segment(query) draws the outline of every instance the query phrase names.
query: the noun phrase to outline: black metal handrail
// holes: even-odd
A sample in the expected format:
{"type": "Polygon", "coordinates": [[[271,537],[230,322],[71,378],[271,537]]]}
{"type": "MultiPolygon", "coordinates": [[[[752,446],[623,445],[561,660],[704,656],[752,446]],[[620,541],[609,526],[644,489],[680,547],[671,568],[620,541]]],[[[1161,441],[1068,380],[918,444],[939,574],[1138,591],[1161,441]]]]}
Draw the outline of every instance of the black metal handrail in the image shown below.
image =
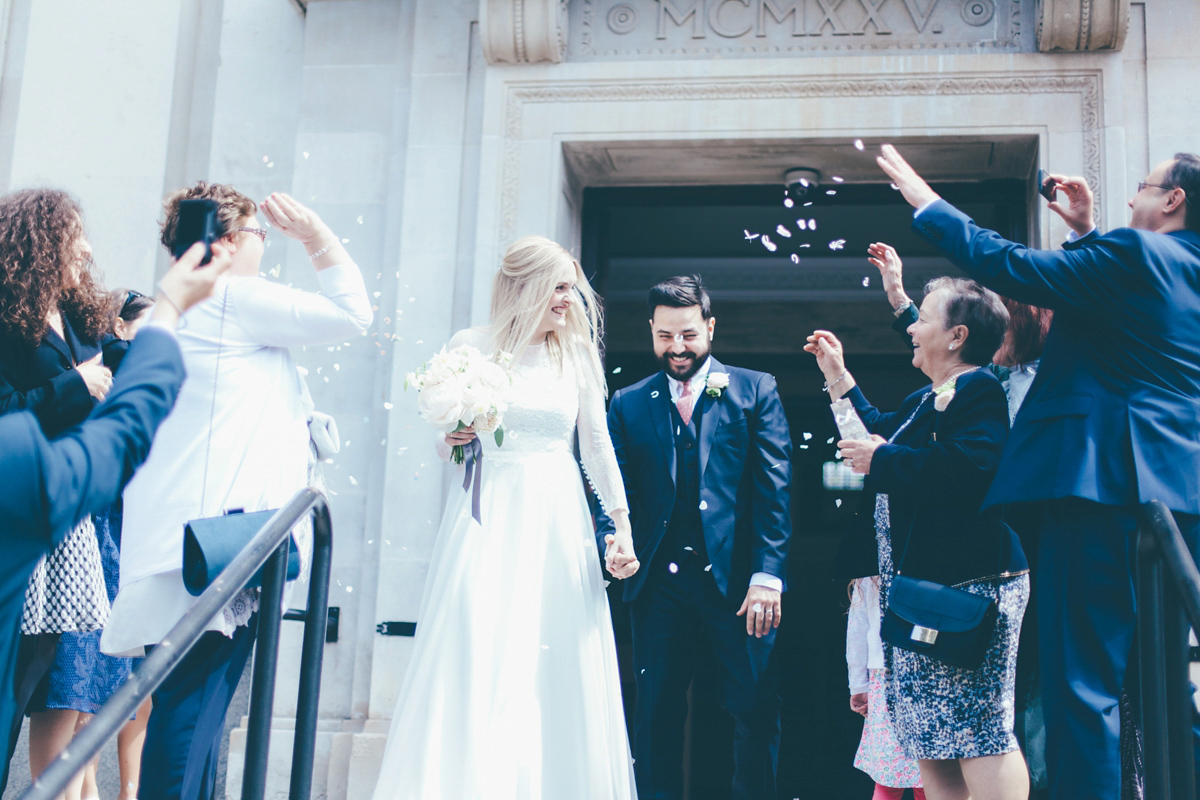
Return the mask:
{"type": "Polygon", "coordinates": [[[1134,696],[1144,743],[1145,765],[1144,785],[1146,798],[1195,798],[1195,769],[1192,722],[1193,700],[1188,674],[1190,663],[1189,626],[1200,633],[1200,574],[1170,510],[1159,501],[1143,503],[1137,553],[1137,601],[1138,609],[1134,696]]]}
{"type": "Polygon", "coordinates": [[[154,691],[202,636],[209,621],[223,609],[265,563],[260,602],[260,621],[256,644],[242,792],[242,800],[262,800],[265,793],[270,732],[283,591],[286,575],[289,533],[307,513],[313,514],[313,553],[308,600],[308,613],[305,619],[289,800],[309,800],[312,784],[319,693],[328,613],[328,599],[332,552],[332,527],[327,499],[322,492],[308,487],[298,493],[259,530],[246,547],[197,599],[194,605],[83,729],[22,795],[20,800],[55,800],[64,790],[72,778],[114,737],[150,693],[154,691]]]}

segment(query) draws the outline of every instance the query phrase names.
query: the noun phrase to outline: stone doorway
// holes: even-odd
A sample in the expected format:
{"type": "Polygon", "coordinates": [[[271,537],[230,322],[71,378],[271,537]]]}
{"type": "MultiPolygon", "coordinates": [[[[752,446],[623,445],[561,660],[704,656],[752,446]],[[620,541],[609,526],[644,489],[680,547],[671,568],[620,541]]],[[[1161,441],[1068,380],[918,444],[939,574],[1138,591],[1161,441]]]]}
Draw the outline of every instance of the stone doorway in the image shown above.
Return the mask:
{"type": "MultiPolygon", "coordinates": [[[[635,382],[658,369],[650,350],[645,295],[652,283],[674,274],[701,273],[712,295],[717,326],[713,352],[726,363],[771,372],[778,380],[793,439],[793,539],[785,604],[790,611],[777,643],[783,703],[779,798],[870,796],[871,781],[851,766],[862,721],[848,710],[844,654],[846,584],[832,577],[832,559],[842,527],[861,493],[831,488],[826,475],[835,448],[827,441],[836,434],[812,356],[801,351],[805,336],[817,327],[834,330],[846,344],[847,361],[867,396],[881,408],[893,407],[926,381],[910,364],[907,344],[891,328],[892,317],[876,270],[866,262],[866,244],[882,240],[896,246],[905,262],[906,287],[918,303],[925,280],[957,271],[910,230],[911,210],[886,183],[850,182],[852,176],[824,170],[825,182],[804,201],[785,208],[783,183],[727,186],[593,187],[583,191],[581,261],[607,303],[606,363],[610,392],[635,382]],[[761,234],[768,234],[775,251],[763,246],[761,234]],[[792,236],[779,235],[781,224],[792,236]]],[[[700,669],[693,682],[687,740],[687,779],[689,800],[727,798],[732,768],[732,724],[720,707],[709,671],[700,669]]],[[[1025,175],[967,180],[960,175],[934,188],[977,220],[1017,241],[1029,241],[1031,183],[1025,175]]],[[[627,613],[615,593],[611,596],[631,730],[634,698],[627,613]]]]}

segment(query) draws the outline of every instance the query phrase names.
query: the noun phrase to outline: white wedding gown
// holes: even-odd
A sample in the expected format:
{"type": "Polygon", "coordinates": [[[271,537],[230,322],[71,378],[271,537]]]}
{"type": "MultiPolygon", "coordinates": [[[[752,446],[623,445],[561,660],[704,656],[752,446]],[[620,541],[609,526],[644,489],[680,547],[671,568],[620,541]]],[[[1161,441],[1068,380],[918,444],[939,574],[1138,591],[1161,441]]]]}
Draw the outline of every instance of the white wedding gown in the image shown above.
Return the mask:
{"type": "MultiPolygon", "coordinates": [[[[437,538],[418,621],[414,650],[399,697],[374,798],[381,800],[633,800],[636,796],[605,582],[573,443],[577,427],[584,469],[606,509],[628,508],[606,423],[603,398],[568,357],[561,373],[544,345],[529,348],[514,368],[502,448],[485,435],[480,525],[471,518],[471,494],[453,484],[437,538]]],[[[449,347],[469,343],[487,352],[485,334],[473,329],[456,334],[449,347]]]]}

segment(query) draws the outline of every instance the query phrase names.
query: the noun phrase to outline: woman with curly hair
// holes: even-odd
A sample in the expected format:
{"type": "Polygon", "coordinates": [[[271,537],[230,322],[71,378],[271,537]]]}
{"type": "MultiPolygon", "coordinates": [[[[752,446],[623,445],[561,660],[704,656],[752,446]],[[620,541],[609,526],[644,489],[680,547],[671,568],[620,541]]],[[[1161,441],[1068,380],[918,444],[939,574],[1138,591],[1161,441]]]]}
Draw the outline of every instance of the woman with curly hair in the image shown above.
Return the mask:
{"type": "MultiPolygon", "coordinates": [[[[32,410],[47,437],[54,437],[82,422],[111,389],[113,367],[123,350],[111,348],[108,366],[101,349],[116,340],[109,333],[109,300],[96,275],[78,203],[63,191],[31,188],[0,197],[0,413],[32,410]]],[[[15,692],[19,706],[30,714],[30,768],[36,776],[68,743],[82,717],[101,706],[115,686],[93,686],[93,668],[99,655],[97,640],[110,612],[102,565],[101,542],[109,539],[107,515],[85,518],[36,568],[26,591],[15,685],[4,690],[15,692]]],[[[68,800],[80,797],[77,782],[66,792],[68,800]]]]}

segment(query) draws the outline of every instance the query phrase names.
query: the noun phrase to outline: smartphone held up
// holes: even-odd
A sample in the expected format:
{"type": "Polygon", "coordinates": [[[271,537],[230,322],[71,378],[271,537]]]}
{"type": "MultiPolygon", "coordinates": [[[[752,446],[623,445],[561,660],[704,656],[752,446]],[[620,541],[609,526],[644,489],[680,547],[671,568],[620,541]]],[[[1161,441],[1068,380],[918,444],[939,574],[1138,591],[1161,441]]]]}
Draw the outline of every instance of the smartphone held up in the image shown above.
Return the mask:
{"type": "Polygon", "coordinates": [[[193,198],[180,201],[177,227],[172,254],[178,260],[194,243],[201,242],[205,245],[205,255],[198,266],[208,265],[212,259],[212,245],[221,235],[217,219],[217,204],[214,200],[203,198],[193,198]]]}

